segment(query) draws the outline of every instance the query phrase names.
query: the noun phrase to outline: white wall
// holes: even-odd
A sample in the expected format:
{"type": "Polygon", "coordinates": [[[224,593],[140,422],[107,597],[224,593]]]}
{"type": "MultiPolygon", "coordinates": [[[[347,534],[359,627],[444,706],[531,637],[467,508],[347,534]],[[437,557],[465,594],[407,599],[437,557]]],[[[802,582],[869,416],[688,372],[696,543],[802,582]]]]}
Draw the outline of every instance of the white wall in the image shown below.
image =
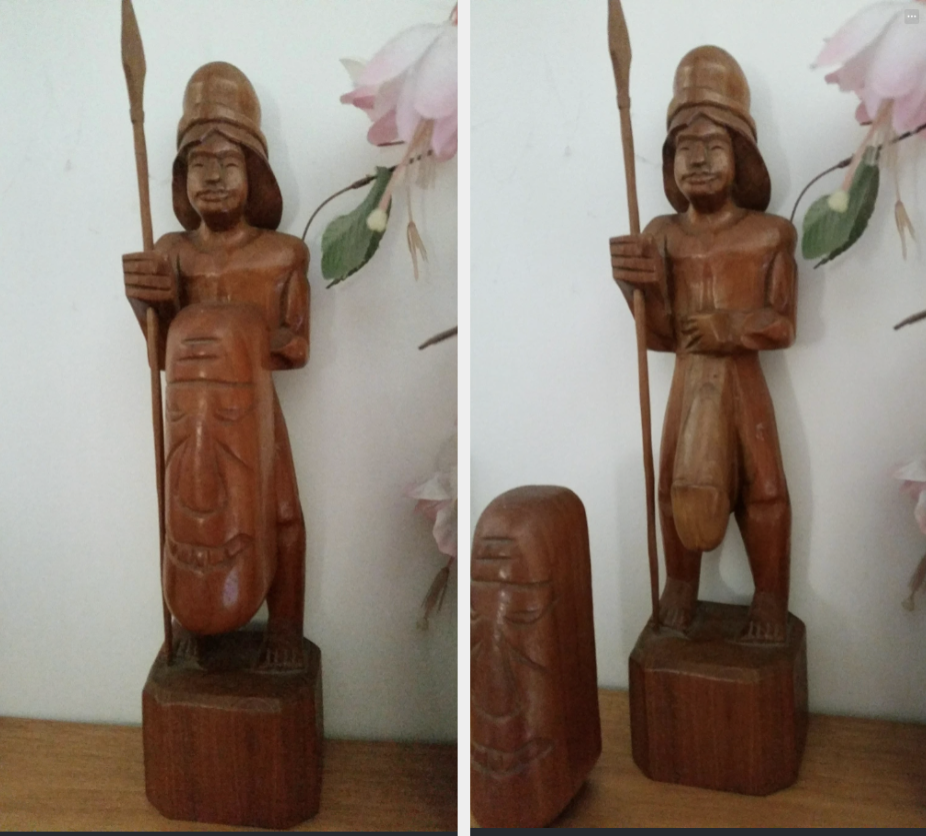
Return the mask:
{"type": "MultiPolygon", "coordinates": [[[[120,4],[114,0],[0,0],[0,487],[0,714],[94,721],[140,722],[140,691],[162,638],[149,388],[144,342],[122,290],[121,253],[141,249],[133,144],[120,53],[120,4]]],[[[403,488],[430,473],[440,444],[453,428],[456,412],[456,344],[452,341],[419,353],[419,342],[456,322],[456,169],[445,164],[432,191],[415,194],[416,217],[431,258],[419,282],[413,279],[402,223],[393,224],[375,261],[343,285],[327,291],[320,274],[319,240],[326,221],[358,204],[360,192],[338,200],[309,230],[312,346],[308,368],[276,376],[289,428],[308,531],[306,633],[323,651],[326,732],[333,737],[451,739],[456,736],[456,585],[427,633],[417,630],[418,606],[441,562],[426,522],[402,494],[403,488]]],[[[146,118],[155,236],[180,228],[170,208],[170,172],[184,86],[195,68],[212,60],[228,60],[246,71],[261,99],[271,161],[285,197],[282,230],[299,236],[311,211],[329,194],[382,164],[397,162],[399,149],[376,150],[366,143],[367,117],[337,100],[351,86],[340,57],[369,58],[391,35],[416,22],[446,20],[451,0],[277,0],[273,2],[138,0],[135,5],[147,57],[146,118]]],[[[401,221],[406,210],[403,196],[394,207],[401,221]]]]}
{"type": "MultiPolygon", "coordinates": [[[[610,276],[607,238],[629,231],[615,91],[606,38],[606,3],[481,0],[472,10],[472,356],[471,360],[472,526],[493,496],[514,486],[535,483],[565,484],[584,500],[590,524],[599,679],[606,686],[627,686],[627,658],[649,612],[644,496],[633,322],[610,276]]],[[[801,260],[797,343],[787,351],[766,354],[762,361],[775,404],[793,508],[791,610],[807,624],[811,707],[816,711],[926,720],[926,599],[912,614],[900,608],[908,579],[926,546],[912,516],[912,504],[891,477],[892,468],[926,449],[926,322],[895,334],[892,324],[926,306],[923,253],[917,247],[904,263],[893,221],[893,178],[885,176],[875,215],[860,245],[824,269],[801,260]]],[[[824,72],[809,68],[824,40],[866,0],[753,0],[624,0],[634,57],[630,83],[642,222],[670,210],[661,187],[660,152],[675,65],[685,52],[701,43],[717,43],[739,59],[751,84],[759,141],[773,180],[771,211],[787,216],[802,186],[814,175],[852,152],[864,133],[852,119],[857,100],[823,81],[824,72]]],[[[752,582],[735,523],[719,553],[703,560],[702,598],[745,603],[751,598],[752,582]]],[[[913,156],[924,144],[910,141],[901,148],[903,197],[922,241],[926,231],[926,167],[913,156]]],[[[650,353],[656,455],[674,356],[650,353]]],[[[800,209],[840,183],[837,174],[818,187],[800,209]]]]}

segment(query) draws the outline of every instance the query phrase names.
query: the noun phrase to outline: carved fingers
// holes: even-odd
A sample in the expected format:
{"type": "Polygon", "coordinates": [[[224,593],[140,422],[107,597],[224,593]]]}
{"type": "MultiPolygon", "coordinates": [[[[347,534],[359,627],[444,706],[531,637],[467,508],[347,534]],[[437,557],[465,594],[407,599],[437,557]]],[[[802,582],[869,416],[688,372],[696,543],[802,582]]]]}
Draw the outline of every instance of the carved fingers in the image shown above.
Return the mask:
{"type": "Polygon", "coordinates": [[[717,310],[711,312],[693,315],[681,320],[678,327],[679,346],[681,350],[708,353],[732,353],[743,348],[743,325],[745,314],[737,311],[717,310]]]}
{"type": "Polygon", "coordinates": [[[662,284],[664,277],[664,262],[653,237],[645,234],[614,237],[610,239],[610,251],[613,278],[616,282],[634,287],[642,287],[662,284]]]}
{"type": "Polygon", "coordinates": [[[297,368],[305,365],[308,358],[308,341],[287,327],[282,327],[271,332],[270,341],[270,353],[281,359],[287,367],[297,368]]]}
{"type": "Polygon", "coordinates": [[[126,296],[131,300],[158,307],[169,306],[179,310],[179,283],[177,275],[166,254],[155,252],[141,252],[123,255],[123,268],[126,296]]]}

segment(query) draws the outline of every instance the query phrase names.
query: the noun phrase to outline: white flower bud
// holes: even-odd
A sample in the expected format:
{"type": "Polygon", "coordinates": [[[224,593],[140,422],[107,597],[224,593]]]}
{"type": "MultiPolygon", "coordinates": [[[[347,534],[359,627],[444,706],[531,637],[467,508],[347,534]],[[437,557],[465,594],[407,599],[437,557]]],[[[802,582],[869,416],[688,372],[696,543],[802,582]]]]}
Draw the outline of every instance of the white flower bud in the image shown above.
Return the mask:
{"type": "Polygon", "coordinates": [[[375,232],[384,232],[386,228],[388,218],[387,214],[384,210],[377,208],[367,217],[366,223],[369,229],[375,232]]]}
{"type": "Polygon", "coordinates": [[[848,193],[844,190],[840,189],[832,193],[828,198],[827,203],[830,209],[838,213],[844,213],[847,211],[849,203],[849,198],[848,193]]]}

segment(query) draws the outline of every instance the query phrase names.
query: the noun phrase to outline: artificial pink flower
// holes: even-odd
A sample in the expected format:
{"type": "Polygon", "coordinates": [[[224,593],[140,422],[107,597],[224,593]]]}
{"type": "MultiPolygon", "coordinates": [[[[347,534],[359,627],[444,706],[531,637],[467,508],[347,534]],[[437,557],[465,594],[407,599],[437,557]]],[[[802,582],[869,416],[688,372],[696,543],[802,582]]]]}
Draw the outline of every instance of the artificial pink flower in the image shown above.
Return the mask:
{"type": "Polygon", "coordinates": [[[895,478],[903,481],[902,490],[915,497],[917,501],[914,513],[915,518],[921,530],[926,535],[926,455],[909,463],[897,469],[894,474],[895,478]]]}
{"type": "Polygon", "coordinates": [[[438,455],[436,471],[425,480],[408,489],[405,495],[418,500],[415,509],[434,522],[433,535],[440,552],[453,558],[457,557],[457,434],[455,429],[453,434],[442,446],[438,455]]]}
{"type": "Polygon", "coordinates": [[[457,41],[456,8],[447,23],[415,25],[395,36],[367,64],[351,61],[343,61],[356,88],[340,98],[343,103],[353,104],[367,113],[373,122],[368,134],[369,141],[378,146],[399,140],[416,146],[416,152],[431,150],[438,160],[449,160],[457,152],[457,41]]]}
{"type": "MultiPolygon", "coordinates": [[[[842,64],[841,68],[827,75],[825,81],[838,84],[841,90],[856,92],[861,102],[855,114],[859,122],[865,124],[878,118],[883,106],[889,105],[891,126],[897,134],[910,131],[926,122],[926,8],[918,9],[907,2],[890,2],[886,0],[864,8],[839,29],[827,42],[815,61],[816,66],[842,64]],[[918,12],[923,16],[919,22],[906,22],[906,16],[918,12]]],[[[926,0],[917,0],[923,5],[926,0]]]]}

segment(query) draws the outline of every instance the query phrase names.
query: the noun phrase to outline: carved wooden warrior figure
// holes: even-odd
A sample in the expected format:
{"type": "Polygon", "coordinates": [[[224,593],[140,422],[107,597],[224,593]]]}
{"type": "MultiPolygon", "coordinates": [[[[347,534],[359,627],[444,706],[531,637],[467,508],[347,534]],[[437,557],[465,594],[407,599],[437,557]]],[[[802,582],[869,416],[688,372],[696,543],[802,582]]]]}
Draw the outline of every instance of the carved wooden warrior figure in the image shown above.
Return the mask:
{"type": "Polygon", "coordinates": [[[538,827],[552,822],[576,793],[601,752],[587,522],[580,498],[566,488],[529,486],[511,490],[494,499],[481,516],[474,535],[471,571],[471,780],[472,810],[481,826],[538,827]]]}
{"type": "Polygon", "coordinates": [[[267,144],[260,128],[260,107],[253,86],[239,69],[219,61],[198,69],[186,86],[172,181],[174,212],[186,231],[162,236],[152,252],[124,256],[126,293],[144,330],[146,308],[154,306],[161,322],[160,360],[166,372],[165,425],[165,549],[162,578],[167,605],[178,622],[195,637],[228,632],[248,623],[266,598],[270,617],[260,664],[268,668],[292,668],[302,666],[305,531],[286,426],[272,382],[271,370],[299,368],[307,363],[309,314],[308,251],[300,239],[274,231],[281,220],[282,196],[268,161],[267,144]]]}
{"type": "Polygon", "coordinates": [[[664,190],[677,213],[654,218],[641,235],[611,239],[612,274],[629,302],[636,287],[645,295],[648,348],[677,354],[664,424],[659,465],[658,497],[668,578],[660,600],[660,618],[665,625],[685,631],[695,615],[702,553],[720,545],[732,512],[740,527],[756,588],[743,641],[779,642],[785,639],[788,601],[791,514],[773,407],[759,361],[759,351],[789,347],[795,338],[796,297],[795,230],[787,220],[764,213],[770,198],[770,179],[757,145],[748,86],[741,68],[728,52],[706,45],[688,52],[677,69],[663,153],[664,190]]]}

